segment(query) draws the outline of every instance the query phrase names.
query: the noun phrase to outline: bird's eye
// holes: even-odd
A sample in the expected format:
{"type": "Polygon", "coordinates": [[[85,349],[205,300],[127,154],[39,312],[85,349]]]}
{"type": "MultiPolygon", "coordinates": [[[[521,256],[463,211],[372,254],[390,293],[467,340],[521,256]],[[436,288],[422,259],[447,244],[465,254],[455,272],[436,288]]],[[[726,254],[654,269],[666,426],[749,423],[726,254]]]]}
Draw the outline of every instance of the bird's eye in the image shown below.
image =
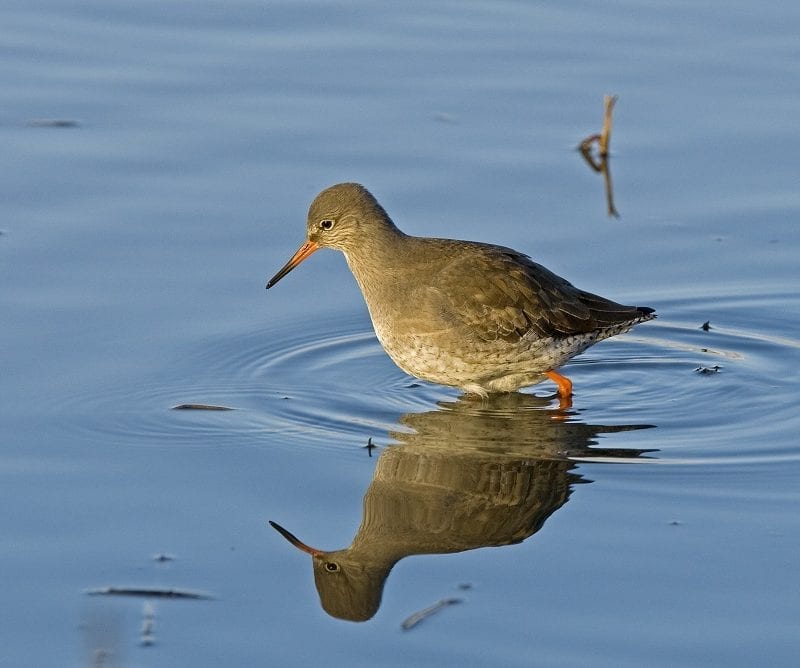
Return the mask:
{"type": "Polygon", "coordinates": [[[332,229],[334,225],[334,221],[330,219],[324,219],[320,221],[319,225],[322,230],[326,230],[327,231],[332,229]]]}
{"type": "Polygon", "coordinates": [[[328,572],[337,572],[339,569],[339,565],[335,562],[325,562],[325,567],[328,572]]]}

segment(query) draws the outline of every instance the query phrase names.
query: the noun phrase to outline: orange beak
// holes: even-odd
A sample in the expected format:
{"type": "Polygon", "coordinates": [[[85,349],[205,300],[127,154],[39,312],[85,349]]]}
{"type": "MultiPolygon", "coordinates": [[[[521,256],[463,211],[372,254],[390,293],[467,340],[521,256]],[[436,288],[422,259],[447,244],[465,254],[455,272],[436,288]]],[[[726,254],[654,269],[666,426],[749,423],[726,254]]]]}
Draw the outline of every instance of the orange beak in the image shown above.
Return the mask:
{"type": "Polygon", "coordinates": [[[299,264],[321,247],[315,242],[309,240],[304,243],[284,266],[270,279],[266,285],[267,290],[274,285],[299,264]]]}
{"type": "Polygon", "coordinates": [[[293,545],[299,549],[315,557],[323,556],[325,552],[311,547],[302,542],[298,538],[275,522],[270,520],[268,523],[293,545]]]}

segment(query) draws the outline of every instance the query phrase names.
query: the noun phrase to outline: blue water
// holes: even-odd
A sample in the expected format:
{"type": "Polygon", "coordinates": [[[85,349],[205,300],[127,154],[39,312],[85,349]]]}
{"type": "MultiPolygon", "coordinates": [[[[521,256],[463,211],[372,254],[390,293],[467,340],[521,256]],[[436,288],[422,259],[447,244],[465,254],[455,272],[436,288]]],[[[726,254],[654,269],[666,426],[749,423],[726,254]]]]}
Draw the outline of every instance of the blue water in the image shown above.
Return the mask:
{"type": "Polygon", "coordinates": [[[48,666],[389,665],[794,666],[798,643],[800,312],[799,153],[800,9],[792,3],[455,3],[68,2],[6,2],[0,12],[2,178],[0,182],[0,566],[4,604],[0,610],[0,664],[48,666]],[[375,339],[360,294],[340,255],[320,252],[267,293],[264,284],[302,242],[307,205],[320,189],[346,179],[363,182],[408,233],[492,241],[520,249],[584,289],[658,309],[659,319],[591,349],[565,367],[577,390],[571,409],[561,410],[545,384],[497,403],[481,404],[407,376],[392,364],[375,339]],[[600,127],[603,94],[617,94],[610,166],[619,218],[608,217],[602,177],[590,170],[574,147],[600,127]],[[272,519],[315,547],[337,551],[339,571],[361,585],[315,585],[308,559],[268,526],[272,519]],[[104,587],[200,591],[209,600],[87,595],[104,587]],[[447,597],[462,599],[406,632],[400,625],[411,614],[447,597]],[[342,621],[322,608],[352,615],[371,600],[368,622],[342,621]],[[184,403],[225,406],[231,411],[171,410],[184,403]],[[154,643],[141,637],[149,617],[154,643]]]}

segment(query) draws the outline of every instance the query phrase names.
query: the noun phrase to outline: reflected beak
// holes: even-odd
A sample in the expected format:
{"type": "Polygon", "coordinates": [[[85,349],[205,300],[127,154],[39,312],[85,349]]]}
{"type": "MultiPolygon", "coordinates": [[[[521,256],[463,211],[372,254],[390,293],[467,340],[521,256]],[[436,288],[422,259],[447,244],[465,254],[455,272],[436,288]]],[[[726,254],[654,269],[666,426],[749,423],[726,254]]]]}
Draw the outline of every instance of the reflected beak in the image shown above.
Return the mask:
{"type": "Polygon", "coordinates": [[[299,264],[321,247],[315,242],[309,240],[304,243],[284,266],[270,279],[266,285],[267,290],[274,285],[299,264]]]}
{"type": "Polygon", "coordinates": [[[315,557],[323,556],[325,552],[311,547],[302,542],[298,538],[275,522],[270,520],[268,523],[293,545],[299,549],[315,557]]]}

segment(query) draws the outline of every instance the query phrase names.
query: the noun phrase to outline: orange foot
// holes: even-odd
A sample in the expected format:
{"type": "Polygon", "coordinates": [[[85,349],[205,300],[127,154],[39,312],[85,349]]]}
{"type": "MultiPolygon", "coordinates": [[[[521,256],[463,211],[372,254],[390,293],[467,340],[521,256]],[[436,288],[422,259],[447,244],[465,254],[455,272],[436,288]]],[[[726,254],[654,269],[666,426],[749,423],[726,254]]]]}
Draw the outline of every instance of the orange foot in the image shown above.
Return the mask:
{"type": "Polygon", "coordinates": [[[553,370],[547,372],[544,374],[558,386],[558,393],[561,398],[566,399],[572,396],[572,390],[573,384],[569,379],[553,370]]]}
{"type": "Polygon", "coordinates": [[[571,398],[572,394],[572,382],[566,377],[561,375],[554,371],[548,371],[545,375],[557,385],[558,389],[557,393],[559,398],[559,410],[569,410],[572,406],[572,402],[571,398]]]}

